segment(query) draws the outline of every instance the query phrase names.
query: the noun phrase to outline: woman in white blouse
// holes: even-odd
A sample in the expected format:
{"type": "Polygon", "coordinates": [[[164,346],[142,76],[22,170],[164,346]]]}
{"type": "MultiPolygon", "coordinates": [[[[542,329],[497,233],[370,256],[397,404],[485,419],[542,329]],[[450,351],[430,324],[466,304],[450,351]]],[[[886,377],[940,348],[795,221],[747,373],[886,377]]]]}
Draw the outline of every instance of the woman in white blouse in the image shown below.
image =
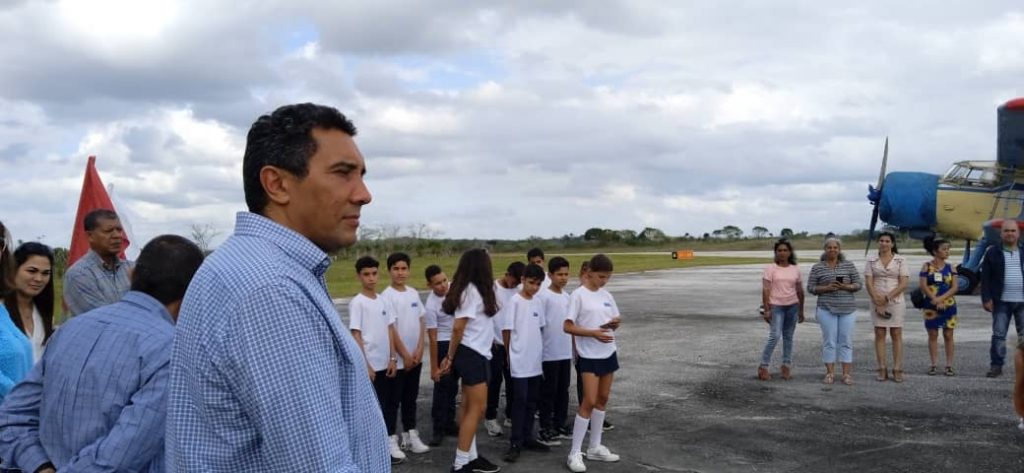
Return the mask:
{"type": "Polygon", "coordinates": [[[887,330],[892,340],[893,364],[892,381],[903,382],[902,347],[902,330],[906,311],[904,293],[909,281],[909,272],[906,261],[898,252],[893,234],[888,232],[882,232],[877,238],[878,254],[868,257],[865,267],[865,285],[870,296],[875,337],[875,346],[877,365],[876,381],[884,381],[889,378],[888,373],[885,341],[887,330]]]}
{"type": "Polygon", "coordinates": [[[38,242],[27,242],[19,246],[14,252],[15,273],[14,278],[15,289],[6,297],[5,304],[13,322],[31,341],[33,357],[33,363],[38,362],[42,355],[45,344],[53,330],[54,296],[54,287],[52,275],[54,257],[49,247],[38,242]]]}

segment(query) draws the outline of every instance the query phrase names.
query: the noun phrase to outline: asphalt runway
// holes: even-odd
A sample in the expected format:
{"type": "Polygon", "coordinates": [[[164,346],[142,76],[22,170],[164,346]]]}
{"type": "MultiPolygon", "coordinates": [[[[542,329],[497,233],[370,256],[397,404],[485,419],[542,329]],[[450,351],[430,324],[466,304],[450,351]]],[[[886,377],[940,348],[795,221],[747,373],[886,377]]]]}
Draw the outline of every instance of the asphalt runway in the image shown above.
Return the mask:
{"type": "MultiPolygon", "coordinates": [[[[927,336],[919,312],[909,306],[904,333],[905,383],[875,382],[873,337],[866,292],[858,293],[853,386],[821,384],[824,369],[820,361],[820,330],[813,316],[814,297],[807,297],[807,322],[798,326],[795,337],[794,380],[781,381],[775,361],[772,381],[760,382],[755,375],[766,336],[766,325],[758,316],[761,265],[670,270],[614,276],[609,286],[624,316],[618,342],[621,368],[617,373],[607,414],[615,429],[604,434],[604,444],[623,458],[619,463],[587,462],[589,472],[1024,472],[1024,434],[1017,429],[1011,399],[1013,372],[1012,361],[1002,378],[986,379],[991,321],[976,296],[959,297],[960,325],[955,334],[957,377],[928,376],[927,336]]],[[[564,471],[569,440],[546,454],[525,452],[515,464],[501,462],[508,437],[489,438],[481,426],[478,437],[479,451],[507,472],[564,471]]],[[[410,454],[407,462],[394,468],[396,472],[448,471],[454,455],[455,438],[446,438],[443,445],[423,455],[410,454]]],[[[429,407],[432,385],[425,369],[418,405],[419,429],[426,439],[430,432],[429,407]]],[[[914,254],[908,257],[916,269],[926,257],[914,254]]],[[[852,253],[851,258],[862,268],[864,259],[852,253]]],[[[774,356],[781,358],[781,341],[774,356]]],[[[570,410],[575,411],[574,388],[570,410]]],[[[810,264],[801,266],[806,277],[810,264]]]]}

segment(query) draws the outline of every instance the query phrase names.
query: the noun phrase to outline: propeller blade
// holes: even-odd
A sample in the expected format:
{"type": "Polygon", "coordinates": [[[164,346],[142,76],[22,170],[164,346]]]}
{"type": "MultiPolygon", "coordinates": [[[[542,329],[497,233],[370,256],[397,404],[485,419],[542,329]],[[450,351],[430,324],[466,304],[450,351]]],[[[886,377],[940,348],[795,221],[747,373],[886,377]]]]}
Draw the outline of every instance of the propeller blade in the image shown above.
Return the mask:
{"type": "Polygon", "coordinates": [[[874,236],[874,232],[878,221],[879,213],[879,204],[881,200],[881,194],[883,191],[883,187],[888,156],[889,146],[889,141],[887,136],[884,143],[883,157],[876,189],[879,197],[878,202],[873,202],[873,208],[865,252],[866,257],[868,253],[874,236]]]}
{"type": "Polygon", "coordinates": [[[888,152],[889,148],[888,137],[886,137],[884,145],[883,159],[877,184],[875,188],[881,190],[884,182],[885,173],[887,165],[888,152]]]}
{"type": "Polygon", "coordinates": [[[873,209],[869,228],[869,232],[867,240],[867,245],[865,251],[865,257],[868,254],[873,238],[874,233],[878,219],[879,213],[879,208],[877,204],[876,204],[873,209]]]}

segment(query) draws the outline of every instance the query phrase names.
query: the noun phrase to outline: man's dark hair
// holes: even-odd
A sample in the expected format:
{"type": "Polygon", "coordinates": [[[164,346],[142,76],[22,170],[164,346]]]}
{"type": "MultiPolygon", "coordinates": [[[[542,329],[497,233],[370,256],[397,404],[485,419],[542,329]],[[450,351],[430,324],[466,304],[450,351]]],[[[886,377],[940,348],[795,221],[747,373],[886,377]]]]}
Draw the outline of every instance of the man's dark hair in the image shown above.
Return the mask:
{"type": "Polygon", "coordinates": [[[542,260],[546,258],[543,250],[538,247],[535,247],[527,251],[527,261],[535,257],[540,257],[542,260]]]}
{"type": "Polygon", "coordinates": [[[108,209],[97,209],[88,213],[83,220],[83,226],[85,231],[93,231],[98,225],[99,220],[103,219],[106,220],[118,220],[119,218],[115,211],[108,209]]]}
{"type": "Polygon", "coordinates": [[[523,272],[522,279],[533,279],[539,281],[543,281],[545,277],[544,269],[540,266],[535,264],[531,264],[526,266],[523,272]]]}
{"type": "Polygon", "coordinates": [[[566,258],[560,256],[556,256],[548,262],[548,270],[550,273],[554,273],[563,267],[567,268],[571,266],[569,262],[566,258]]]}
{"type": "Polygon", "coordinates": [[[286,170],[299,178],[304,178],[308,173],[308,161],[317,151],[317,142],[311,133],[314,128],[331,130],[336,129],[354,137],[357,131],[353,123],[335,108],[309,103],[282,106],[270,114],[259,117],[253,124],[248,132],[246,148],[243,160],[243,184],[246,203],[250,212],[262,214],[268,202],[267,194],[260,181],[260,171],[265,166],[272,166],[286,170]]]}
{"type": "Polygon", "coordinates": [[[613,264],[611,259],[607,256],[603,254],[597,254],[590,259],[589,266],[589,271],[594,272],[613,272],[613,264]]]}
{"type": "Polygon", "coordinates": [[[175,235],[162,235],[155,238],[145,245],[136,261],[132,274],[131,290],[146,293],[165,305],[182,299],[190,282],[204,260],[203,252],[194,243],[183,237],[175,235]]]}
{"type": "Polygon", "coordinates": [[[364,256],[355,261],[355,269],[357,273],[361,273],[362,270],[368,268],[379,268],[379,261],[371,256],[364,256]]]}
{"type": "Polygon", "coordinates": [[[438,274],[442,273],[442,268],[435,264],[433,264],[426,267],[424,274],[425,274],[425,278],[428,284],[429,284],[432,278],[438,274]]]}
{"type": "Polygon", "coordinates": [[[411,260],[409,255],[405,253],[401,252],[397,252],[389,255],[387,259],[387,267],[389,271],[393,266],[399,262],[404,261],[407,265],[411,267],[411,260]]]}
{"type": "Polygon", "coordinates": [[[517,262],[510,263],[507,268],[506,273],[511,275],[517,279],[517,280],[521,280],[526,264],[520,261],[515,261],[517,262]]]}

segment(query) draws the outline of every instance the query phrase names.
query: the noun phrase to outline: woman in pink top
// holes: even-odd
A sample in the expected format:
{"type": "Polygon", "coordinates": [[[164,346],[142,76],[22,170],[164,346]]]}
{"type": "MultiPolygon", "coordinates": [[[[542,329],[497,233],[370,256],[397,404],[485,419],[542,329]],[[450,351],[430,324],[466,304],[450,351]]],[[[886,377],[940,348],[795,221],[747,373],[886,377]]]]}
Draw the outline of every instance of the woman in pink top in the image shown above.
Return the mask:
{"type": "Polygon", "coordinates": [[[772,355],[779,339],[783,340],[783,357],[781,369],[781,377],[787,380],[791,378],[793,340],[796,324],[804,322],[804,295],[801,276],[792,247],[788,240],[782,239],[774,244],[774,262],[766,266],[763,275],[763,284],[762,297],[765,310],[763,318],[769,325],[768,338],[762,354],[762,360],[758,370],[758,379],[769,380],[771,376],[769,371],[772,355]]]}

